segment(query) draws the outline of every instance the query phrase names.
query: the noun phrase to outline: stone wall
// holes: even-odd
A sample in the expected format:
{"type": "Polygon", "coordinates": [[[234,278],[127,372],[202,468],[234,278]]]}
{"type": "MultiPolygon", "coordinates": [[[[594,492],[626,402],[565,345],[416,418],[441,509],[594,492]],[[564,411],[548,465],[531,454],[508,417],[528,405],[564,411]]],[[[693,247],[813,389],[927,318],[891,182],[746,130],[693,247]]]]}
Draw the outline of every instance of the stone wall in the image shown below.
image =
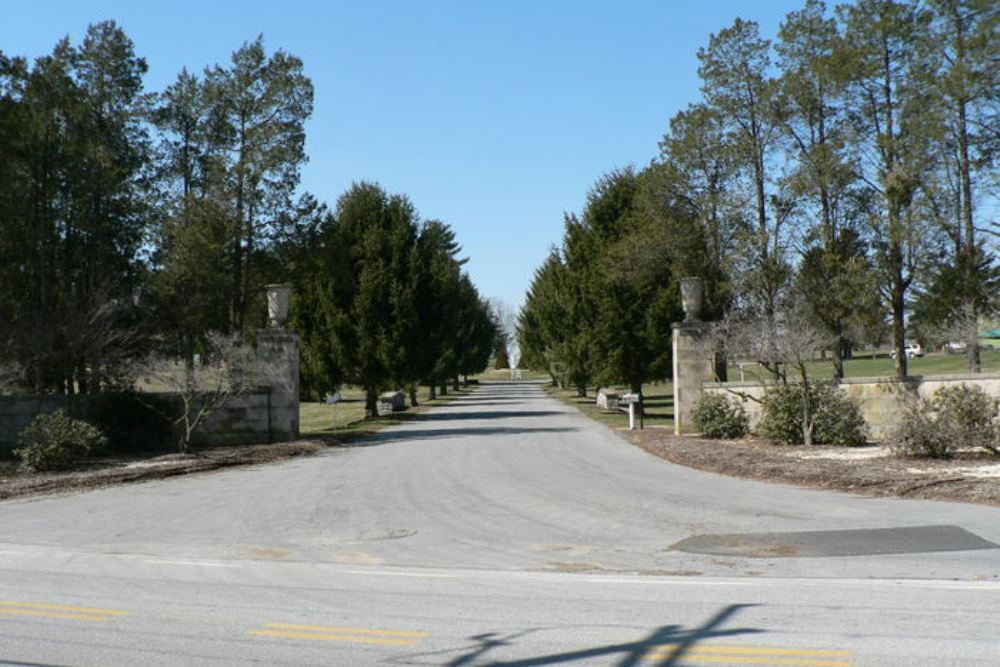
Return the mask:
{"type": "MultiPolygon", "coordinates": [[[[300,344],[298,334],[282,329],[266,329],[258,333],[257,344],[263,387],[256,391],[233,398],[208,418],[195,432],[194,443],[208,445],[248,444],[290,440],[299,437],[299,420],[300,380],[299,376],[300,344]]],[[[8,452],[16,447],[18,433],[39,414],[52,412],[61,408],[74,415],[86,415],[91,400],[90,396],[32,395],[33,396],[0,397],[0,452],[8,452]]],[[[155,393],[158,400],[179,400],[176,394],[155,393]]]]}
{"type": "MultiPolygon", "coordinates": [[[[71,397],[59,395],[29,395],[16,397],[8,396],[0,396],[0,452],[6,454],[15,448],[18,435],[22,429],[31,423],[37,414],[53,412],[61,408],[70,411],[71,397]]],[[[86,397],[75,397],[78,402],[86,403],[86,397]]]]}
{"type": "MultiPolygon", "coordinates": [[[[262,443],[282,440],[284,433],[275,428],[275,414],[281,413],[272,409],[272,397],[267,387],[232,399],[209,417],[196,431],[195,442],[202,445],[220,445],[262,443]]],[[[18,434],[39,414],[53,412],[61,408],[74,415],[86,415],[92,399],[85,395],[72,397],[63,395],[28,395],[13,397],[0,397],[0,452],[7,454],[16,447],[18,434]]],[[[154,393],[152,397],[159,402],[179,400],[176,394],[154,393]]]]}
{"type": "MultiPolygon", "coordinates": [[[[941,387],[960,384],[979,385],[990,395],[1000,398],[1000,374],[953,374],[947,375],[915,376],[902,381],[886,377],[858,378],[846,378],[839,383],[839,388],[858,402],[875,438],[879,438],[895,425],[903,401],[906,396],[915,392],[922,397],[929,398],[941,387]]],[[[727,395],[740,401],[749,416],[752,427],[756,425],[761,413],[760,402],[751,399],[761,399],[766,389],[763,384],[748,382],[732,382],[724,383],[704,382],[703,387],[704,392],[727,395]],[[752,398],[742,398],[738,394],[752,398]]]]}

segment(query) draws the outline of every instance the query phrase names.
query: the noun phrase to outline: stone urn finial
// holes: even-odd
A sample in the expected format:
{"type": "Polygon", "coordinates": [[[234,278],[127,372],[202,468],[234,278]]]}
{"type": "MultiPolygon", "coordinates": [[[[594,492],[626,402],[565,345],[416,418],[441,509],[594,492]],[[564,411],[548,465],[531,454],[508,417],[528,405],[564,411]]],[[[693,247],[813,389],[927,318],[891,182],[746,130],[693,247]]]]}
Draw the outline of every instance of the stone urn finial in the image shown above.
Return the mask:
{"type": "Polygon", "coordinates": [[[684,322],[695,322],[700,321],[703,299],[703,280],[699,277],[685,277],[680,279],[682,304],[685,315],[684,322]]]}
{"type": "Polygon", "coordinates": [[[284,328],[287,320],[291,292],[291,288],[285,285],[279,284],[266,285],[268,316],[268,323],[271,328],[284,328]]]}

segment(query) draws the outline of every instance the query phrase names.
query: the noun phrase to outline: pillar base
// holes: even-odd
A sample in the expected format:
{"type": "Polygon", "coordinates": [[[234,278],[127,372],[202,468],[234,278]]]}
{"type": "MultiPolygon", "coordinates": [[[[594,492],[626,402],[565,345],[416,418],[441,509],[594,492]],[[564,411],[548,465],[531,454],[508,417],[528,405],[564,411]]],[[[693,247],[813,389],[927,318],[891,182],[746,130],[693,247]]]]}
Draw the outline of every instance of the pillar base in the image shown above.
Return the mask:
{"type": "Polygon", "coordinates": [[[257,333],[257,349],[260,365],[261,383],[270,388],[269,407],[268,417],[270,440],[275,442],[295,439],[299,437],[300,380],[299,375],[300,351],[300,338],[298,334],[284,329],[264,329],[257,333]]]}
{"type": "Polygon", "coordinates": [[[691,412],[703,393],[702,384],[705,374],[707,361],[702,340],[710,328],[706,322],[686,321],[672,324],[674,423],[674,431],[676,435],[689,434],[697,432],[691,417],[691,412]]]}

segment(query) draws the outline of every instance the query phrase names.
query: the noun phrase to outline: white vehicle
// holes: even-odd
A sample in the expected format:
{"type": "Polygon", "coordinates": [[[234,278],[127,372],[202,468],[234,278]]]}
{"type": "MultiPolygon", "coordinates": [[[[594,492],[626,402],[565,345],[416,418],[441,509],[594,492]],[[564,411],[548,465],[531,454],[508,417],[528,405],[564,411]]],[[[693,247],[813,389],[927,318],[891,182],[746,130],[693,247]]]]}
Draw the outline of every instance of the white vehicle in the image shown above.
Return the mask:
{"type": "MultiPolygon", "coordinates": [[[[924,356],[922,348],[919,343],[906,343],[904,350],[907,359],[911,359],[924,356]]],[[[891,358],[895,359],[896,355],[895,349],[891,354],[891,358]]]]}

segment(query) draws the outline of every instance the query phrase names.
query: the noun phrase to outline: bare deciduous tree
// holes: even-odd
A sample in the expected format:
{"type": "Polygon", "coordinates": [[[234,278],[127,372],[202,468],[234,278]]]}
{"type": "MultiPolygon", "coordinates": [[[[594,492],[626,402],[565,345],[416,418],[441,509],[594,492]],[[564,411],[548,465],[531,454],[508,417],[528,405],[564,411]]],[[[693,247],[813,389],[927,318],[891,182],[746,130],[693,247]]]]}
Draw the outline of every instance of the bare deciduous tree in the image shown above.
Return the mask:
{"type": "MultiPolygon", "coordinates": [[[[832,336],[824,331],[809,318],[804,309],[793,305],[777,312],[773,321],[764,316],[748,317],[730,316],[712,325],[709,335],[704,338],[703,344],[706,357],[721,350],[728,359],[754,361],[769,373],[769,377],[760,379],[762,384],[783,385],[796,384],[802,387],[801,421],[803,441],[807,446],[812,444],[815,425],[815,406],[812,399],[812,385],[816,382],[808,373],[808,363],[815,359],[816,355],[831,346],[832,336]]],[[[750,400],[759,400],[748,393],[729,388],[730,392],[750,400]]]]}
{"type": "Polygon", "coordinates": [[[162,406],[148,405],[169,420],[179,431],[178,449],[182,453],[189,453],[194,432],[213,414],[230,401],[247,393],[258,386],[261,377],[277,375],[261,368],[257,352],[237,335],[211,333],[207,337],[208,341],[207,352],[199,362],[190,365],[172,357],[154,356],[147,360],[139,374],[146,388],[167,391],[177,397],[165,415],[162,406]]]}
{"type": "Polygon", "coordinates": [[[15,393],[23,388],[24,374],[24,369],[18,364],[11,362],[9,363],[0,363],[0,395],[9,395],[15,393]]]}

